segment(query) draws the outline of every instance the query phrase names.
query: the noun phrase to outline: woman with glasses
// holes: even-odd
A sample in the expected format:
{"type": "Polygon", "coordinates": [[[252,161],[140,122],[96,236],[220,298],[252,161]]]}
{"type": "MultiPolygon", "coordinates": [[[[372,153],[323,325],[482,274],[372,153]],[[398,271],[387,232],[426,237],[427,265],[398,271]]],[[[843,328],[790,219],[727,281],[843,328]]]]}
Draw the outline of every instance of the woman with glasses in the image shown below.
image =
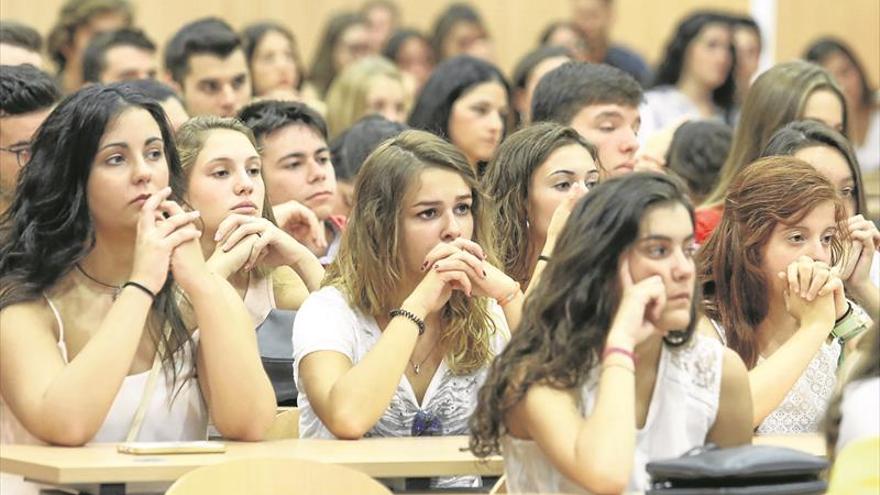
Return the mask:
{"type": "MultiPolygon", "coordinates": [[[[476,395],[491,360],[500,352],[509,337],[508,322],[517,320],[522,297],[518,284],[493,266],[487,241],[491,233],[475,174],[463,155],[443,139],[422,131],[406,131],[378,147],[360,168],[349,225],[334,263],[329,266],[323,288],[308,297],[294,323],[295,377],[299,392],[300,436],[308,438],[345,438],[468,434],[468,419],[476,405],[476,395]]],[[[477,477],[432,480],[432,486],[480,486],[477,477]]]]}

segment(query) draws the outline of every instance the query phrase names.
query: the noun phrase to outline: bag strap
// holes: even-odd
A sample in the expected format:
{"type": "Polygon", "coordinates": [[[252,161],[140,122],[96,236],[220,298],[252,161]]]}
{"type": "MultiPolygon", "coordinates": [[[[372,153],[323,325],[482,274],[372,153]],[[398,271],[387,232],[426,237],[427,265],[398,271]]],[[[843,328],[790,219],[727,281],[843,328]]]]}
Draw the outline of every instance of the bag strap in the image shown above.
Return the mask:
{"type": "MultiPolygon", "coordinates": [[[[139,435],[142,428],[148,406],[154,393],[156,380],[159,374],[165,349],[164,340],[160,340],[158,344],[153,363],[148,376],[145,388],[125,441],[132,442],[136,440],[139,435]]],[[[164,333],[166,339],[170,335],[170,326],[166,325],[164,333]]]]}

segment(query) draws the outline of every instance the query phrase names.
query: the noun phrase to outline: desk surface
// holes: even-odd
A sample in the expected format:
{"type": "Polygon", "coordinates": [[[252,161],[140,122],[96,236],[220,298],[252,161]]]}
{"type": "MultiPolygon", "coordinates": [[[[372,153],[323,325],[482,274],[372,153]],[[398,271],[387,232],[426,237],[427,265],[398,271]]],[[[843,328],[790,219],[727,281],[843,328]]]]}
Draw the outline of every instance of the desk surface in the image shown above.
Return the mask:
{"type": "Polygon", "coordinates": [[[469,443],[466,436],[447,437],[395,438],[375,438],[352,441],[296,439],[254,443],[227,442],[227,451],[222,454],[131,455],[117,453],[115,444],[98,444],[75,448],[22,445],[4,445],[0,451],[0,471],[15,474],[34,481],[58,485],[103,483],[172,482],[187,472],[201,466],[246,457],[290,457],[342,465],[379,478],[443,476],[468,474],[499,475],[504,471],[501,457],[492,457],[485,461],[477,459],[468,451],[461,451],[469,443]]]}

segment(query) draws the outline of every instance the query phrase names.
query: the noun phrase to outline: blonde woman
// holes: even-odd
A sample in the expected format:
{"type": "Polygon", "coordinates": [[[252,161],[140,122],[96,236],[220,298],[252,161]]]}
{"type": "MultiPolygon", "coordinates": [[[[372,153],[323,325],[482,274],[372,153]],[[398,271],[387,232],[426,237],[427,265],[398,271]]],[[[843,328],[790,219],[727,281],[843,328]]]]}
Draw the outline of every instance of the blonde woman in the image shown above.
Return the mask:
{"type": "Polygon", "coordinates": [[[361,59],[345,69],[336,79],[330,87],[327,97],[327,121],[331,140],[349,128],[361,118],[372,113],[380,114],[390,121],[400,123],[405,121],[408,107],[402,75],[395,65],[386,59],[377,56],[361,59]]]}

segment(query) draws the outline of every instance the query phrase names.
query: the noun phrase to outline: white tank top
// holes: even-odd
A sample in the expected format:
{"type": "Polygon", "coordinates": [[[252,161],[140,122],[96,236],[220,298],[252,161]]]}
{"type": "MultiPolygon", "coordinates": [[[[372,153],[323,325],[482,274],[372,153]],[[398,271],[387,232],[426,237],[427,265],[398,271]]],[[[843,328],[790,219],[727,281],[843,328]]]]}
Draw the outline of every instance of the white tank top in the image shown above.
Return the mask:
{"type": "MultiPolygon", "coordinates": [[[[189,346],[177,352],[177,383],[172,390],[171,381],[166,381],[163,369],[155,381],[155,386],[137,441],[182,441],[207,439],[208,411],[201,394],[189,346]]],[[[102,425],[90,443],[109,442],[121,442],[125,440],[144,392],[149,371],[126,376],[102,425]]],[[[45,443],[29,433],[13,414],[4,400],[0,396],[0,444],[41,444],[45,443]]],[[[64,338],[64,326],[61,316],[54,303],[46,296],[48,304],[55,316],[59,330],[58,349],[64,362],[68,364],[68,355],[64,338]]],[[[198,329],[193,335],[193,343],[198,344],[198,329]]]]}
{"type": "MultiPolygon", "coordinates": [[[[704,445],[707,436],[716,419],[718,409],[723,358],[723,348],[719,342],[694,334],[689,342],[678,348],[663,345],[657,371],[657,376],[644,427],[637,431],[634,465],[627,491],[646,491],[650,485],[645,467],[648,462],[677,457],[695,447],[704,445]]],[[[504,436],[501,442],[509,493],[589,493],[559,472],[534,441],[504,436]]],[[[599,373],[595,369],[581,390],[581,411],[585,418],[589,416],[595,404],[599,373]]]]}

